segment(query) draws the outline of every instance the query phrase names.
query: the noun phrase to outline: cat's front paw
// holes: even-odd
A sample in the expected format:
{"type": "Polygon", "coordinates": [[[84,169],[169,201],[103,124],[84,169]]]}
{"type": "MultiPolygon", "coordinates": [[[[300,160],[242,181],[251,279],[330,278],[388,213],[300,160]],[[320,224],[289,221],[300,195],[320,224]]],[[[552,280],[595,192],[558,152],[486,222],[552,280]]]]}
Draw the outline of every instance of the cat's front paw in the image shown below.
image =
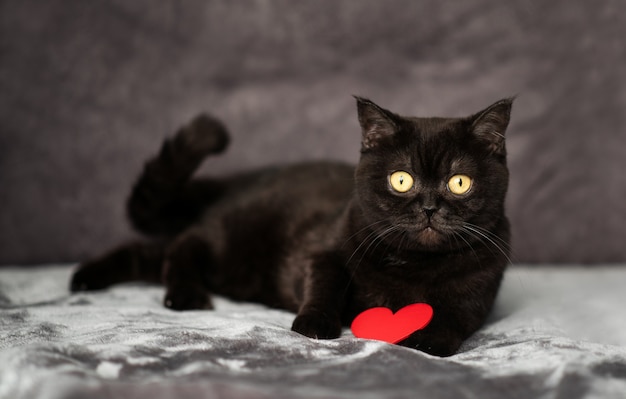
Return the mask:
{"type": "Polygon", "coordinates": [[[292,326],[292,330],[308,337],[316,339],[330,339],[340,337],[342,326],[339,317],[328,316],[328,315],[321,313],[308,313],[306,314],[299,314],[295,319],[292,326]]]}
{"type": "Polygon", "coordinates": [[[108,279],[108,275],[97,268],[90,266],[90,263],[85,265],[81,265],[72,275],[70,283],[70,291],[74,293],[85,291],[100,290],[109,287],[113,283],[108,279]]]}
{"type": "Polygon", "coordinates": [[[457,337],[443,336],[437,337],[427,336],[423,336],[418,333],[413,335],[399,343],[399,345],[415,349],[435,356],[444,357],[448,357],[454,355],[458,350],[462,343],[462,339],[457,337]]]}
{"type": "Polygon", "coordinates": [[[213,308],[209,292],[201,286],[182,286],[178,287],[169,287],[166,294],[163,302],[164,306],[173,310],[181,311],[186,310],[197,310],[202,309],[209,310],[213,308]]]}

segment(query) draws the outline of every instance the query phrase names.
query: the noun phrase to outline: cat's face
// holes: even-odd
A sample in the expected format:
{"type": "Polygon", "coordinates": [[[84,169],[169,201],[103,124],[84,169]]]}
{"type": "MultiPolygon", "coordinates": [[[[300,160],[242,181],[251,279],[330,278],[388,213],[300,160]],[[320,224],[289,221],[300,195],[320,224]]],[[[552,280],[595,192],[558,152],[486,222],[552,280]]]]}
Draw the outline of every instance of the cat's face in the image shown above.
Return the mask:
{"type": "Polygon", "coordinates": [[[384,241],[401,249],[435,251],[446,251],[485,238],[497,240],[490,232],[496,222],[503,218],[504,202],[508,184],[504,135],[509,119],[511,100],[503,100],[468,118],[409,118],[401,117],[379,107],[370,101],[358,98],[359,120],[363,130],[362,154],[356,173],[357,198],[364,212],[364,216],[384,241]]]}

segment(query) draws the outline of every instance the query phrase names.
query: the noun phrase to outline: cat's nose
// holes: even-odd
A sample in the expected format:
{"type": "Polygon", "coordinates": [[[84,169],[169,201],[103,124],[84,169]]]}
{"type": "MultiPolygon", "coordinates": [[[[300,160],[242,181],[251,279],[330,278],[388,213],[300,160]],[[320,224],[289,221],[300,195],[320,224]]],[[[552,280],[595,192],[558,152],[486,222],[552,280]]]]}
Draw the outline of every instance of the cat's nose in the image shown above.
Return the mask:
{"type": "Polygon", "coordinates": [[[429,219],[432,217],[437,210],[437,208],[433,207],[425,207],[422,209],[424,213],[428,218],[429,219]]]}

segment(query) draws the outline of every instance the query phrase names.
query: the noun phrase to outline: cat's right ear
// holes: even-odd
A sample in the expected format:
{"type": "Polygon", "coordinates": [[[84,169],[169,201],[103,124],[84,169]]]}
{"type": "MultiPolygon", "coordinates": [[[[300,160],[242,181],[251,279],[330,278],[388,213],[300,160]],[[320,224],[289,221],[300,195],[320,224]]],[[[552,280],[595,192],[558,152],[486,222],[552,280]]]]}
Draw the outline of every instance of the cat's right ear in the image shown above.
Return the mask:
{"type": "Polygon", "coordinates": [[[391,113],[378,106],[370,100],[356,96],[354,96],[357,102],[358,118],[362,131],[362,149],[367,150],[377,147],[381,143],[391,138],[397,130],[397,126],[391,113]]]}

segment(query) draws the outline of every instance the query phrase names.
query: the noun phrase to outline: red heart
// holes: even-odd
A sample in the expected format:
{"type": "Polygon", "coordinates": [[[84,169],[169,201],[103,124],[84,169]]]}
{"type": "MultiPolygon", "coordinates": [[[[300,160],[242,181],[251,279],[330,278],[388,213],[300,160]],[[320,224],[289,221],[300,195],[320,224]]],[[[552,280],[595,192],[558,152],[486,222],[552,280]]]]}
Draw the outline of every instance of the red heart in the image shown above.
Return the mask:
{"type": "Polygon", "coordinates": [[[402,308],[394,314],[389,308],[383,307],[377,307],[366,310],[358,315],[353,321],[351,325],[351,329],[354,335],[359,338],[371,339],[383,341],[394,344],[403,340],[409,336],[414,332],[425,328],[431,320],[433,315],[433,310],[430,305],[423,303],[415,303],[402,308]]]}

